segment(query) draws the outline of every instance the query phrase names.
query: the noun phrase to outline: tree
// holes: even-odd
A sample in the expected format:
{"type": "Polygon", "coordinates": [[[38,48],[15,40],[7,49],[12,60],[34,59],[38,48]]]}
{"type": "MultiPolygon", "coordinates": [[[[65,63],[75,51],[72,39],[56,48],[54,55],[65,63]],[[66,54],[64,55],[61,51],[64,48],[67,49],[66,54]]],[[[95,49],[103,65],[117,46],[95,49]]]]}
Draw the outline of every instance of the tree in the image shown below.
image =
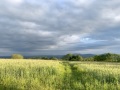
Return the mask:
{"type": "Polygon", "coordinates": [[[94,57],[95,62],[96,61],[106,61],[115,62],[119,62],[120,60],[120,55],[118,54],[106,53],[107,54],[97,55],[94,57]]]}
{"type": "Polygon", "coordinates": [[[62,59],[64,60],[71,61],[82,61],[83,60],[82,56],[78,55],[69,54],[65,55],[62,59]]]}
{"type": "Polygon", "coordinates": [[[88,58],[84,58],[84,61],[94,61],[94,57],[86,57],[88,58]]]}
{"type": "Polygon", "coordinates": [[[71,59],[73,55],[69,53],[70,54],[66,54],[65,57],[64,55],[62,59],[65,60],[69,61],[70,59],[70,57],[71,59]]]}
{"type": "Polygon", "coordinates": [[[45,56],[41,57],[41,59],[48,60],[50,59],[47,57],[43,57],[45,56]]]}
{"type": "Polygon", "coordinates": [[[14,59],[23,59],[24,57],[20,54],[12,54],[11,58],[14,59]]]}
{"type": "Polygon", "coordinates": [[[48,59],[53,60],[59,60],[55,57],[51,57],[48,59]]]}
{"type": "Polygon", "coordinates": [[[78,55],[73,55],[70,59],[69,61],[82,61],[83,60],[82,56],[78,55]]]}

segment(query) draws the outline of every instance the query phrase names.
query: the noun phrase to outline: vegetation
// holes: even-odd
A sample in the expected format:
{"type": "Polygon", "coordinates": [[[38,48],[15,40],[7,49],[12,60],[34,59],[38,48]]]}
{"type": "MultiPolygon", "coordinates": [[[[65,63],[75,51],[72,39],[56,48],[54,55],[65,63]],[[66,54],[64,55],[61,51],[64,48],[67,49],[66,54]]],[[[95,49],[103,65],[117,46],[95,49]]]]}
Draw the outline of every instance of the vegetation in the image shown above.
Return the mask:
{"type": "Polygon", "coordinates": [[[116,62],[120,62],[120,55],[118,54],[117,54],[105,53],[107,54],[97,55],[94,57],[94,61],[105,61],[116,62]]]}
{"type": "Polygon", "coordinates": [[[93,57],[87,57],[89,58],[84,58],[84,61],[95,61],[95,58],[93,57]]]}
{"type": "Polygon", "coordinates": [[[48,59],[53,60],[57,60],[59,59],[55,57],[51,57],[48,59]]]}
{"type": "Polygon", "coordinates": [[[120,90],[120,65],[119,63],[93,62],[77,62],[79,61],[70,62],[54,61],[48,60],[50,61],[42,60],[13,60],[9,59],[7,60],[0,60],[0,90],[120,90]]]}
{"type": "Polygon", "coordinates": [[[61,88],[63,81],[62,81],[64,77],[65,71],[65,66],[59,62],[57,61],[49,61],[43,60],[45,61],[37,60],[0,60],[0,90],[56,90],[57,88],[61,88]]]}
{"type": "Polygon", "coordinates": [[[120,55],[118,54],[107,53],[99,55],[97,55],[90,57],[85,58],[84,56],[84,59],[81,55],[71,54],[70,53],[65,55],[60,59],[59,57],[59,59],[55,57],[33,57],[30,59],[37,59],[50,60],[61,60],[62,59],[64,61],[99,61],[112,62],[120,62],[120,55]]]}
{"type": "Polygon", "coordinates": [[[23,59],[24,57],[20,54],[12,54],[11,58],[14,59],[23,59]]]}
{"type": "Polygon", "coordinates": [[[98,55],[91,57],[83,58],[82,56],[78,55],[71,54],[67,54],[61,59],[68,61],[100,61],[113,62],[120,62],[120,55],[118,54],[106,53],[104,54],[98,55]]]}
{"type": "Polygon", "coordinates": [[[66,54],[65,57],[64,55],[62,59],[68,61],[70,60],[73,55],[71,54],[66,54]]]}
{"type": "Polygon", "coordinates": [[[77,61],[77,63],[74,62],[70,65],[72,65],[72,69],[74,78],[74,82],[77,82],[73,84],[76,86],[75,89],[76,90],[120,90],[120,64],[118,63],[110,63],[102,62],[104,63],[100,62],[99,63],[97,62],[80,62],[79,65],[77,61]]]}
{"type": "Polygon", "coordinates": [[[83,57],[79,55],[68,54],[66,55],[61,59],[68,61],[82,61],[83,59],[83,57]]]}
{"type": "Polygon", "coordinates": [[[33,57],[29,59],[36,59],[49,60],[58,60],[58,58],[54,57],[49,57],[41,56],[43,57],[39,56],[35,56],[37,57],[33,57]]]}

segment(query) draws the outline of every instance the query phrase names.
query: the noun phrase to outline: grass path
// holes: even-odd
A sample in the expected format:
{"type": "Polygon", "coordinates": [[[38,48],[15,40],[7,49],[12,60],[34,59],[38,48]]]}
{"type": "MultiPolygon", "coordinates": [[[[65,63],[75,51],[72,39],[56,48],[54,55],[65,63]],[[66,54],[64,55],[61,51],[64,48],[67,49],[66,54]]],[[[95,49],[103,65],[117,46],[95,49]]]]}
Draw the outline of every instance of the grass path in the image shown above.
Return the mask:
{"type": "Polygon", "coordinates": [[[33,60],[10,60],[4,61],[6,60],[1,60],[0,63],[0,90],[120,90],[120,64],[116,63],[106,63],[82,62],[70,62],[52,61],[33,60]]]}

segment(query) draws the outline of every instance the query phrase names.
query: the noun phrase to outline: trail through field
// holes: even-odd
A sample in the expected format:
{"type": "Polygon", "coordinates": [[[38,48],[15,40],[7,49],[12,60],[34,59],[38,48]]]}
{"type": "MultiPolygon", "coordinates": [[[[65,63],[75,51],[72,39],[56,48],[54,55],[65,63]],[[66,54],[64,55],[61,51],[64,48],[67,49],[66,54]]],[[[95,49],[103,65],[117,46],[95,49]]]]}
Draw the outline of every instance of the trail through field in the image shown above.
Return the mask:
{"type": "Polygon", "coordinates": [[[118,63],[108,63],[84,62],[72,62],[52,61],[34,60],[1,60],[0,63],[0,90],[120,90],[120,64],[118,63]]]}

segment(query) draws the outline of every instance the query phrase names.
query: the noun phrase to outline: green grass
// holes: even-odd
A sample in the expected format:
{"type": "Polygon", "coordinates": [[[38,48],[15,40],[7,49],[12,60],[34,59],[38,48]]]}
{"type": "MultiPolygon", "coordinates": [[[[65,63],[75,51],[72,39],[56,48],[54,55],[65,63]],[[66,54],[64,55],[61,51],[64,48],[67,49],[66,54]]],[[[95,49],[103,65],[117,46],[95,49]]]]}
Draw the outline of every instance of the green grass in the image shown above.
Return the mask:
{"type": "Polygon", "coordinates": [[[4,60],[0,60],[0,90],[120,90],[120,63],[105,63],[97,62],[68,62],[56,61],[38,60],[10,60],[12,59],[7,60],[3,59],[4,60]]]}
{"type": "Polygon", "coordinates": [[[74,79],[76,80],[76,84],[78,87],[78,89],[76,90],[120,90],[120,64],[116,63],[104,63],[98,62],[100,63],[96,62],[80,62],[82,63],[77,64],[79,63],[75,64],[77,63],[71,63],[73,69],[72,69],[74,73],[74,77],[75,75],[74,79]],[[82,87],[82,88],[80,87],[81,85],[82,87]],[[82,89],[79,89],[80,88],[82,89]]]}

